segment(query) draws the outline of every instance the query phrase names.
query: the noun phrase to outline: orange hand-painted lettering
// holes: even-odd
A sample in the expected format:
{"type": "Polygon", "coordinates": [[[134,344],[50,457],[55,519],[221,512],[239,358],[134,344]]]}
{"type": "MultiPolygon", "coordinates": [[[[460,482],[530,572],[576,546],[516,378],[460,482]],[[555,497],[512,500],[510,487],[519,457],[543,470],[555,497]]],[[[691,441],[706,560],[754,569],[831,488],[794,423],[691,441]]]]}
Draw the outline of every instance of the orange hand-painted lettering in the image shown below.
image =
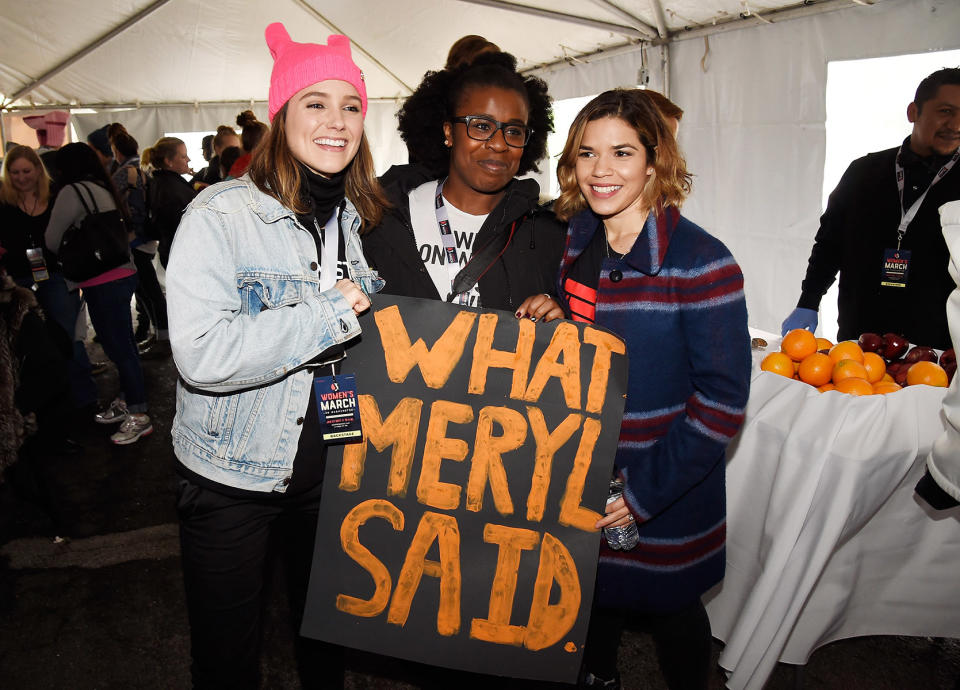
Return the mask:
{"type": "Polygon", "coordinates": [[[487,406],[480,410],[466,494],[466,510],[477,512],[481,510],[486,486],[489,483],[496,507],[501,515],[511,515],[514,510],[502,457],[503,453],[515,450],[523,445],[526,438],[527,428],[526,419],[518,412],[506,407],[487,406]],[[499,425],[503,433],[499,436],[493,436],[493,424],[499,425]]]}
{"type": "Polygon", "coordinates": [[[540,535],[535,531],[487,523],[484,527],[484,542],[499,544],[497,564],[493,583],[491,587],[488,615],[487,619],[475,618],[471,621],[470,638],[491,642],[520,646],[523,642],[525,626],[510,625],[510,617],[512,612],[522,551],[534,549],[540,541],[540,535]]]}
{"type": "Polygon", "coordinates": [[[371,518],[387,519],[395,530],[401,531],[404,526],[404,514],[388,501],[381,499],[372,499],[356,505],[347,515],[341,524],[340,533],[341,545],[345,553],[349,556],[370,574],[374,582],[374,594],[367,600],[340,593],[336,599],[336,608],[348,614],[364,617],[373,617],[378,615],[386,608],[391,592],[391,577],[387,567],[359,542],[358,529],[371,518]]]}
{"type": "Polygon", "coordinates": [[[466,424],[473,420],[473,410],[469,405],[447,401],[437,401],[432,404],[423,453],[419,480],[417,488],[417,498],[420,503],[443,510],[452,510],[458,508],[462,490],[460,486],[439,481],[441,462],[446,459],[462,462],[469,452],[468,444],[464,440],[446,437],[447,423],[466,424]]]}
{"type": "Polygon", "coordinates": [[[423,514],[405,558],[396,586],[387,617],[387,622],[401,626],[405,625],[409,615],[412,601],[419,587],[423,574],[440,579],[440,591],[439,606],[437,614],[437,629],[439,634],[450,637],[460,630],[460,606],[462,586],[460,564],[460,535],[456,519],[452,516],[427,511],[423,514]],[[426,556],[434,541],[438,541],[440,562],[427,560],[426,556]]]}
{"type": "Polygon", "coordinates": [[[438,390],[443,387],[462,356],[469,333],[476,319],[475,312],[460,311],[430,350],[421,338],[412,345],[398,308],[394,305],[376,312],[374,316],[379,331],[384,354],[387,373],[393,383],[403,383],[414,366],[418,367],[427,386],[438,390]]]}
{"type": "Polygon", "coordinates": [[[569,409],[581,410],[580,349],[579,329],[573,323],[560,323],[556,328],[547,349],[539,360],[523,398],[526,402],[537,402],[550,378],[555,377],[560,381],[566,404],[569,409]]]}
{"type": "Polygon", "coordinates": [[[360,443],[348,444],[344,449],[339,488],[344,491],[358,491],[363,474],[368,441],[380,452],[392,444],[391,465],[387,489],[387,495],[406,497],[418,434],[423,401],[413,398],[403,398],[385,420],[382,420],[376,398],[362,393],[359,397],[359,407],[364,436],[360,443]]]}
{"type": "Polygon", "coordinates": [[[533,323],[527,320],[514,321],[518,324],[518,336],[516,350],[512,352],[493,349],[493,342],[498,320],[497,314],[483,314],[480,318],[473,354],[473,359],[468,388],[468,393],[480,395],[484,394],[489,367],[513,370],[510,398],[522,399],[526,386],[535,338],[535,328],[533,323]]]}

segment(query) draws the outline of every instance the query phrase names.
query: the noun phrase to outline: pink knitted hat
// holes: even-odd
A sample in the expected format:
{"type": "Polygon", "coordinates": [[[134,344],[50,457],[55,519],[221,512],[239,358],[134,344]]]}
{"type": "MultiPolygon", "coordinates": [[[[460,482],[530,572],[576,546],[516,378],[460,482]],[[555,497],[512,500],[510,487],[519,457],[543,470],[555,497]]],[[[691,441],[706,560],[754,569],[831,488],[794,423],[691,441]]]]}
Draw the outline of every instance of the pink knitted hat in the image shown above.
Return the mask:
{"type": "Polygon", "coordinates": [[[305,87],[326,80],[340,80],[352,84],[357,90],[362,102],[362,113],[365,117],[367,109],[367,97],[363,73],[352,60],[349,39],[342,35],[330,35],[327,45],[293,42],[283,24],[276,21],[265,29],[265,38],[274,61],[269,92],[269,118],[272,122],[275,115],[292,96],[305,87]]]}

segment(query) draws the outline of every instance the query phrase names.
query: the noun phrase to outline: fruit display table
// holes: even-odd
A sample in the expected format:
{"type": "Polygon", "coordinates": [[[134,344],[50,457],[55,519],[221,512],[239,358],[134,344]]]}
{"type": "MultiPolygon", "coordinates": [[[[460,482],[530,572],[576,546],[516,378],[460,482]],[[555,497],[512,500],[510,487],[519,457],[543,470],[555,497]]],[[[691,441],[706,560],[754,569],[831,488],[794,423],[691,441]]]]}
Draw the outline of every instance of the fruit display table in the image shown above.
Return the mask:
{"type": "Polygon", "coordinates": [[[714,636],[726,643],[719,662],[729,672],[728,687],[760,689],[778,661],[803,665],[815,649],[835,639],[877,634],[960,637],[960,508],[936,512],[915,496],[913,488],[924,472],[927,452],[944,429],[940,408],[946,389],[919,385],[892,394],[857,397],[833,391],[821,394],[815,388],[759,369],[759,359],[779,347],[779,337],[753,332],[770,342],[765,352],[755,351],[752,385],[743,428],[728,450],[727,482],[728,516],[726,579],[705,598],[714,636]]]}

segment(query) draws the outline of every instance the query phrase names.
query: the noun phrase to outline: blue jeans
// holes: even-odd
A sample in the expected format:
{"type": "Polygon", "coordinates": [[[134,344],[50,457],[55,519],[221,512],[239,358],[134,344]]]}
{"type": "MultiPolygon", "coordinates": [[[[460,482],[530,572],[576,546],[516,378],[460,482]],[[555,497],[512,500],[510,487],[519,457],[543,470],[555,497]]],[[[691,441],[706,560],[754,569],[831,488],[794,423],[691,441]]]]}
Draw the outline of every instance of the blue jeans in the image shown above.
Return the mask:
{"type": "Polygon", "coordinates": [[[98,393],[97,388],[91,373],[91,365],[83,341],[76,338],[76,327],[81,308],[81,298],[78,290],[68,290],[65,280],[59,272],[50,271],[50,278],[37,284],[36,296],[40,305],[48,317],[62,328],[72,343],[72,356],[68,364],[68,372],[72,401],[77,408],[96,404],[98,393]]]}
{"type": "Polygon", "coordinates": [[[144,413],[147,408],[144,381],[136,343],[134,339],[131,311],[131,300],[137,284],[137,274],[99,285],[83,288],[90,318],[105,353],[117,366],[121,388],[121,395],[131,413],[144,413]]]}

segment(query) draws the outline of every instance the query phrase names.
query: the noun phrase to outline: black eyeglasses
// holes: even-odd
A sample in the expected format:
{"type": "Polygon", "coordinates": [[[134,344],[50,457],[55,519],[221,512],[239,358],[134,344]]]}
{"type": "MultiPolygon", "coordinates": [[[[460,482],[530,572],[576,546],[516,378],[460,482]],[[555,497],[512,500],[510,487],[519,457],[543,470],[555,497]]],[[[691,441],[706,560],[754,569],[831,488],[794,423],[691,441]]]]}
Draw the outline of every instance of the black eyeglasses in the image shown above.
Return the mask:
{"type": "Polygon", "coordinates": [[[504,123],[485,116],[463,116],[452,118],[451,122],[465,124],[468,136],[473,140],[482,141],[488,141],[495,135],[498,130],[502,131],[505,142],[508,146],[516,148],[524,148],[534,131],[525,125],[512,123],[504,123]]]}

